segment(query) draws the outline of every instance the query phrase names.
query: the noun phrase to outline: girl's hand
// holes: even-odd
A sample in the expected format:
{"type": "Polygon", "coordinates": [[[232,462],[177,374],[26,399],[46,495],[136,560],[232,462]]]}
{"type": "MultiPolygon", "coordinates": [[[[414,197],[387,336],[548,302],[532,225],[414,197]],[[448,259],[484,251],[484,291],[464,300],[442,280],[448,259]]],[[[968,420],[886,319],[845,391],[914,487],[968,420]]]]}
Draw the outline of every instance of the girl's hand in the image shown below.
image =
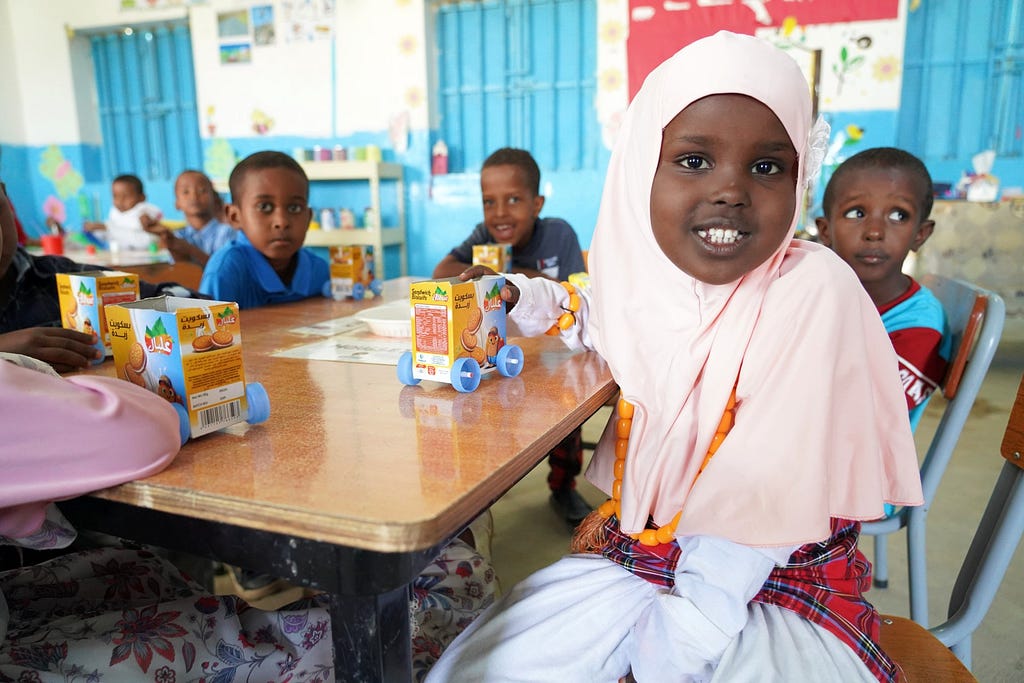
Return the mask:
{"type": "MultiPolygon", "coordinates": [[[[506,302],[508,311],[511,311],[518,302],[520,294],[518,287],[507,280],[506,283],[501,289],[500,294],[502,300],[506,302]]],[[[459,274],[459,279],[465,281],[478,278],[487,275],[499,275],[488,267],[481,265],[474,265],[459,274]]]]}

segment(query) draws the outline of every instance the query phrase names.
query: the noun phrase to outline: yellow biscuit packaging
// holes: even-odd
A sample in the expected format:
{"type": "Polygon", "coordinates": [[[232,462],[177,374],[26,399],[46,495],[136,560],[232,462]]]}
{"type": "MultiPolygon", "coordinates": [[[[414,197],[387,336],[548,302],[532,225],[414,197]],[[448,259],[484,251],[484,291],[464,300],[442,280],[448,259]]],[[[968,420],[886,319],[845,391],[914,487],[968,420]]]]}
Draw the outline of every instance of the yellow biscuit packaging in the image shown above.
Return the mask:
{"type": "Polygon", "coordinates": [[[347,298],[362,299],[367,293],[380,294],[380,283],[375,274],[375,260],[372,246],[346,245],[329,247],[330,279],[330,296],[337,301],[347,298]]]}
{"type": "Polygon", "coordinates": [[[497,243],[495,244],[473,245],[473,252],[472,265],[483,265],[498,273],[503,273],[510,272],[512,267],[512,244],[506,243],[497,243]]]}
{"type": "Polygon", "coordinates": [[[501,275],[489,275],[470,281],[461,281],[458,277],[410,283],[410,309],[412,332],[412,349],[400,359],[398,366],[399,379],[406,384],[415,384],[424,379],[451,383],[459,391],[473,391],[478,386],[481,375],[497,370],[504,376],[516,376],[522,369],[522,352],[518,346],[507,344],[505,303],[499,295],[506,279],[501,275]]]}
{"type": "Polygon", "coordinates": [[[98,270],[76,273],[58,273],[56,277],[62,327],[86,333],[95,333],[97,337],[96,347],[107,357],[112,353],[110,337],[104,312],[105,306],[137,300],[139,296],[139,280],[136,274],[111,270],[98,270]]]}
{"type": "Polygon", "coordinates": [[[242,356],[240,318],[237,303],[163,296],[108,306],[106,312],[113,350],[115,370],[118,377],[147,388],[176,406],[184,428],[187,419],[188,435],[194,437],[209,433],[240,421],[261,422],[269,415],[269,404],[260,385],[246,384],[242,356]]]}

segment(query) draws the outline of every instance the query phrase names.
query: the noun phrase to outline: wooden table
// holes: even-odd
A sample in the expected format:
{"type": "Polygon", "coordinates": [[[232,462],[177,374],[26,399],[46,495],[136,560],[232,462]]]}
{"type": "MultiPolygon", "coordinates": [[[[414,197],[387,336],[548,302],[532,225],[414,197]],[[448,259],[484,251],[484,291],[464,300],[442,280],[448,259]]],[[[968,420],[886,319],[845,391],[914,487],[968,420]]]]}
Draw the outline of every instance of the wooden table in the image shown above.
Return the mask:
{"type": "MultiPolygon", "coordinates": [[[[572,353],[554,338],[513,339],[525,352],[524,371],[515,379],[488,374],[474,393],[460,394],[447,384],[424,382],[418,386],[402,386],[392,366],[275,357],[274,352],[313,341],[293,330],[353,313],[381,302],[314,300],[242,311],[242,341],[246,380],[262,382],[271,399],[271,417],[263,425],[238,424],[188,442],[170,467],[158,475],[62,503],[65,514],[78,526],[220,560],[331,592],[337,680],[351,681],[410,681],[409,584],[447,542],[543,459],[551,448],[611,398],[616,388],[606,365],[595,353],[572,353]]],[[[407,296],[407,279],[385,289],[385,299],[407,296]]],[[[110,360],[88,372],[113,375],[110,360]]]]}

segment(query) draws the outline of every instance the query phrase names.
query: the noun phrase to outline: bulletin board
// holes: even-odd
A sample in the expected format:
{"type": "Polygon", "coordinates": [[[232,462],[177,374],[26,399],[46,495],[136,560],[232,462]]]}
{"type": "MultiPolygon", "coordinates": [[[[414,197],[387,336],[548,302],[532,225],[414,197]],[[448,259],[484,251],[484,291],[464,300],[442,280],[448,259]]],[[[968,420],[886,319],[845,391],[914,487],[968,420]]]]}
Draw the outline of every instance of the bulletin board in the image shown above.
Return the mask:
{"type": "Polygon", "coordinates": [[[826,24],[898,18],[899,0],[860,0],[855,3],[830,0],[694,0],[673,2],[653,0],[629,0],[629,33],[627,41],[629,98],[633,97],[650,71],[681,48],[699,38],[723,30],[753,35],[759,29],[782,27],[787,18],[799,25],[826,24]]]}

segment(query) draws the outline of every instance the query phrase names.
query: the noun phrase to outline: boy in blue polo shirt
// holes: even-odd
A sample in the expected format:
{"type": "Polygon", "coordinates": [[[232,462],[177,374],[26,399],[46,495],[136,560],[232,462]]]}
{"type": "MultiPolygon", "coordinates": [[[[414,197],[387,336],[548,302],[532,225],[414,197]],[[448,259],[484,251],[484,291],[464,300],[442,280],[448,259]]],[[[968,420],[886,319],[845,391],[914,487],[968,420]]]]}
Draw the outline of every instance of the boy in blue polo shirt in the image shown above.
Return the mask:
{"type": "Polygon", "coordinates": [[[308,202],[309,182],[305,172],[292,157],[277,151],[261,151],[248,156],[236,165],[229,178],[231,202],[226,208],[227,218],[239,233],[234,241],[215,251],[206,265],[200,285],[200,291],[217,299],[237,302],[240,308],[295,301],[322,294],[325,283],[329,280],[329,264],[309,250],[302,247],[312,215],[308,202]]]}

